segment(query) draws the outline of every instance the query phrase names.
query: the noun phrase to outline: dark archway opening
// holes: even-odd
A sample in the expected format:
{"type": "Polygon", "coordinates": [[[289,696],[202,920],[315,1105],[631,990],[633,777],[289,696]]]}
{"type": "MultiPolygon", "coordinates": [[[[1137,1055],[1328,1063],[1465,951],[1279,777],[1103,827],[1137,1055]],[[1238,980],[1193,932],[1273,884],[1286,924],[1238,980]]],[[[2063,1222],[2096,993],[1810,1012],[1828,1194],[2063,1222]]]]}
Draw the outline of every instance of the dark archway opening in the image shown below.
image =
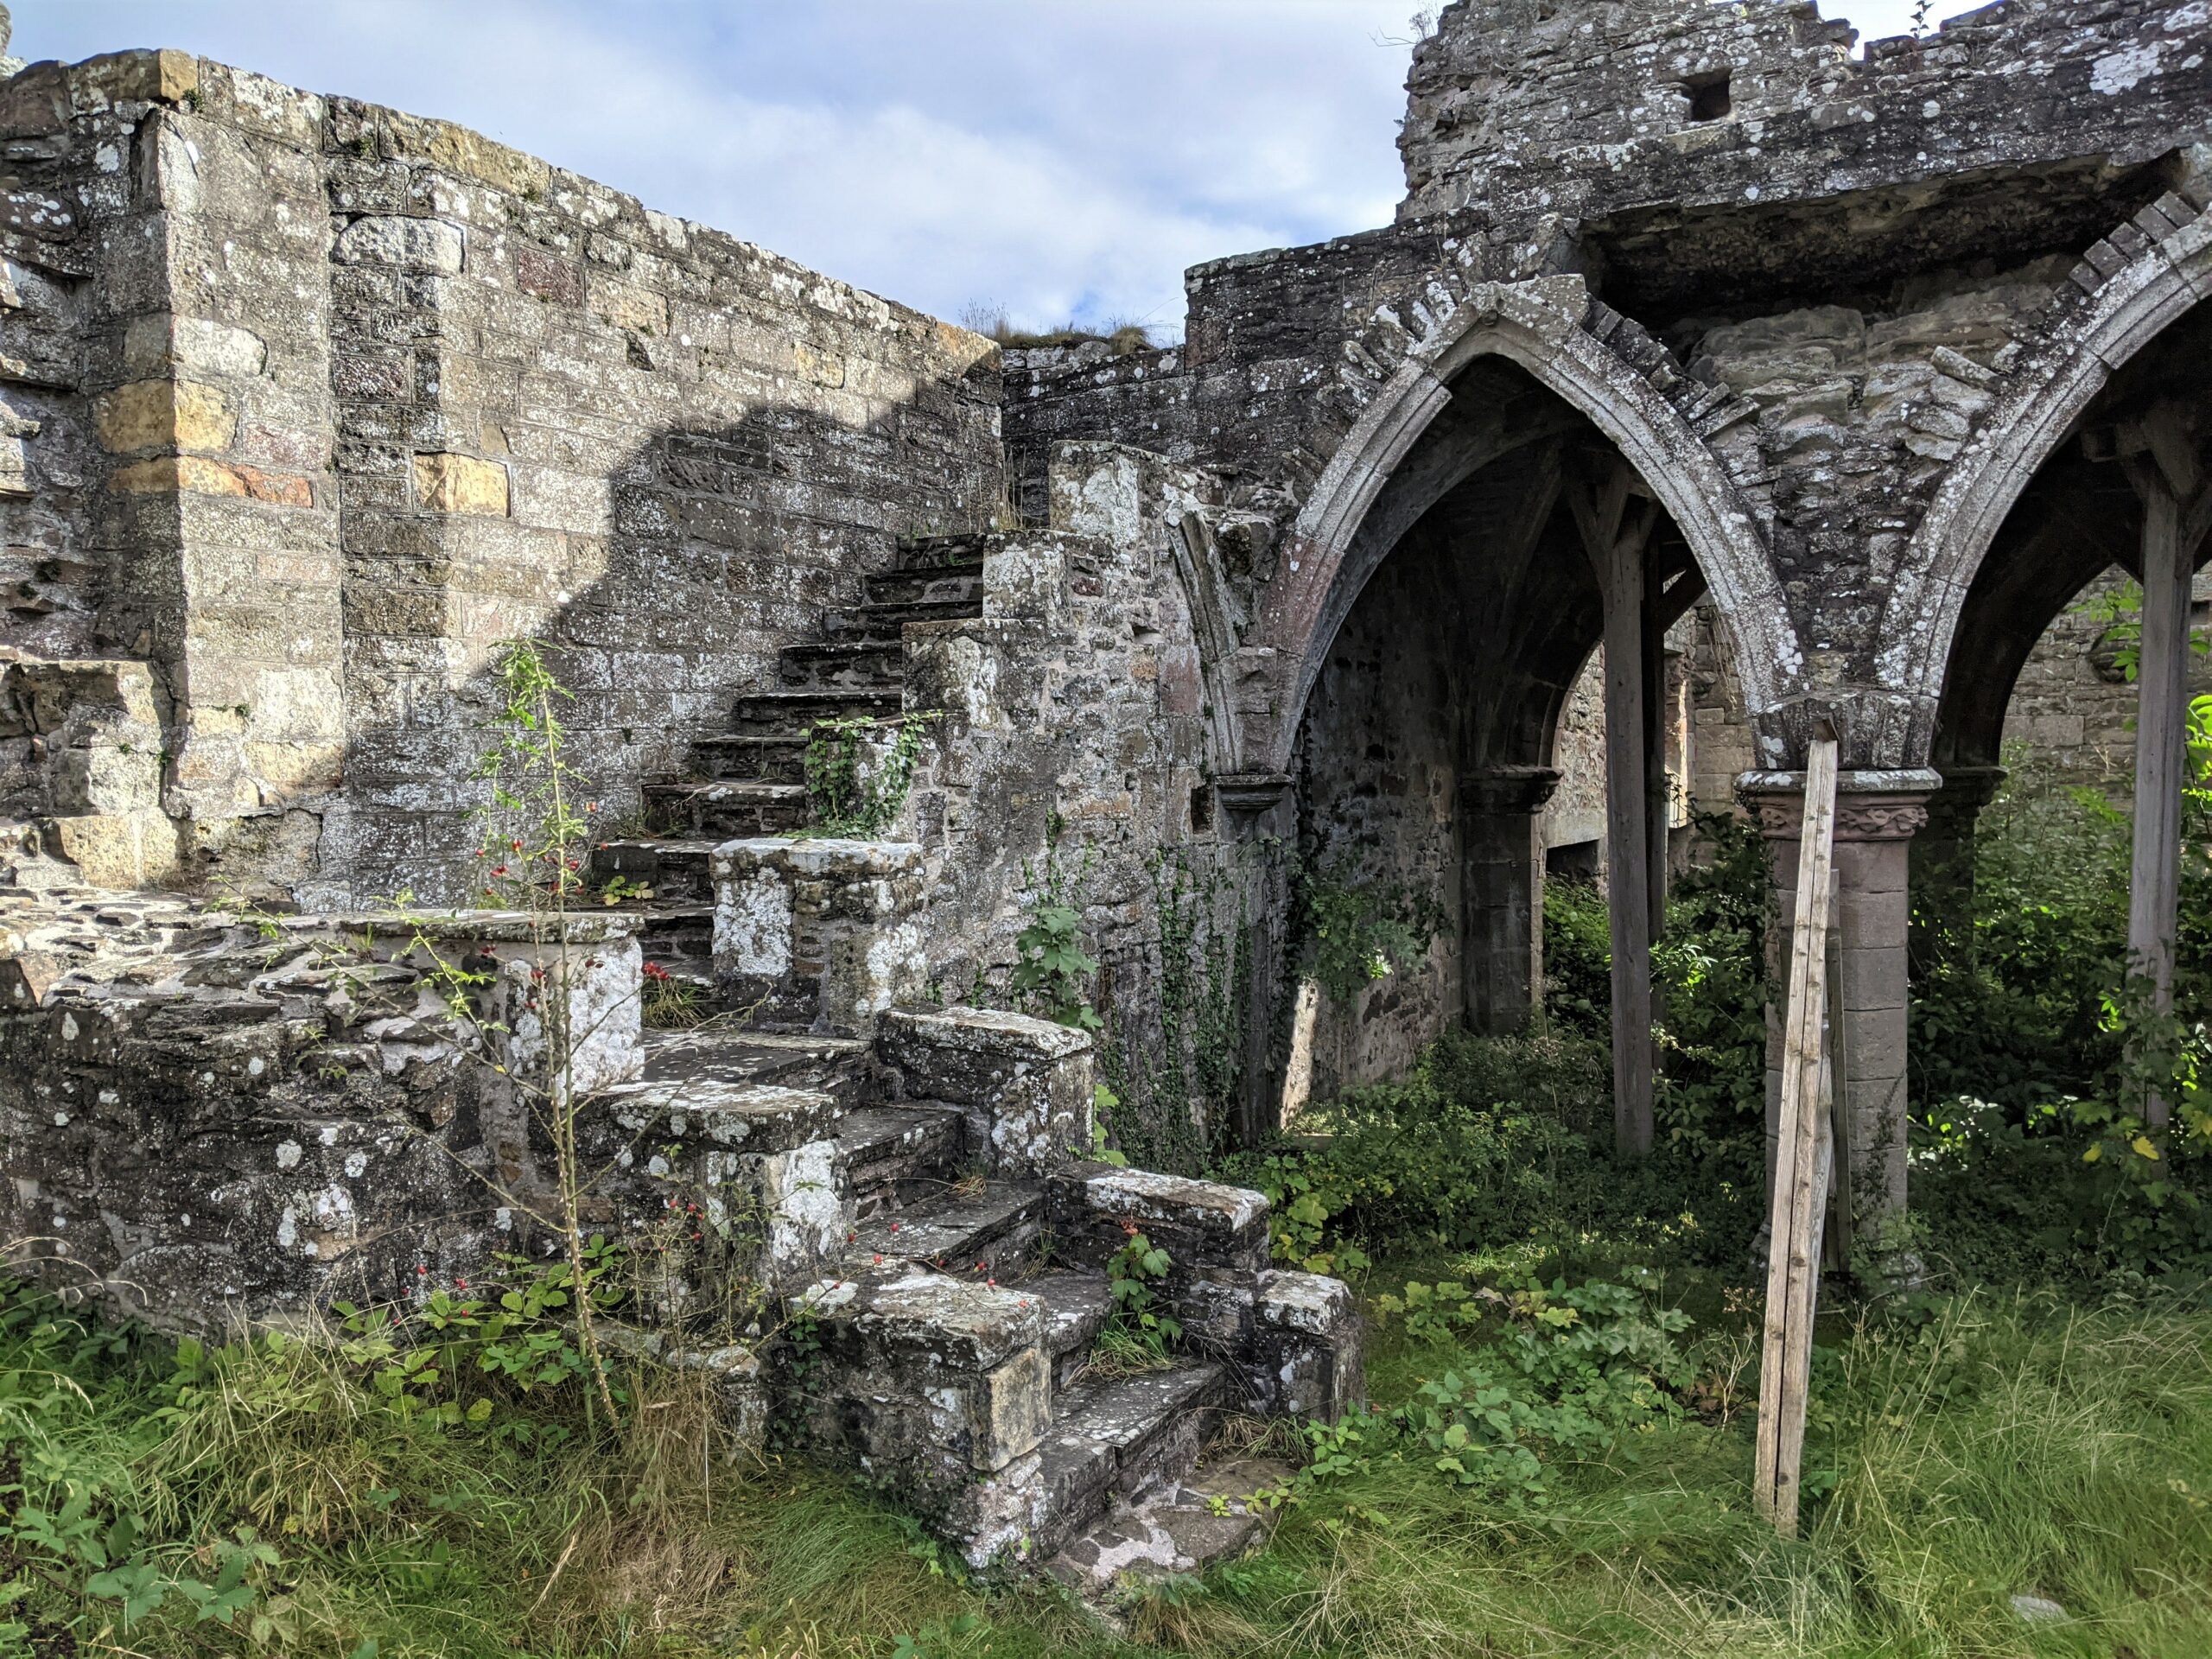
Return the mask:
{"type": "Polygon", "coordinates": [[[1434,1038],[1458,1024],[1493,1035],[1522,1028],[1541,995],[1543,891],[1551,848],[1543,817],[1562,770],[1593,770],[1604,823],[1560,838],[1567,868],[1603,861],[1614,898],[1632,872],[1638,921],[1615,978],[1630,981],[1627,1028],[1642,1032],[1643,1145],[1649,1137],[1649,938],[1662,914],[1669,835],[1681,814],[1667,787],[1668,765],[1685,766],[1662,641],[1706,588],[1688,543],[1611,442],[1564,401],[1503,359],[1484,358],[1454,382],[1452,401],[1393,472],[1355,537],[1333,603],[1339,617],[1302,714],[1297,748],[1301,870],[1336,932],[1311,984],[1297,1001],[1300,1021],[1287,1104],[1403,1071],[1434,1038]],[[1613,607],[1615,650],[1628,671],[1609,690],[1604,734],[1573,754],[1562,746],[1562,715],[1592,655],[1608,639],[1608,588],[1626,568],[1625,598],[1613,607]],[[1363,925],[1403,956],[1372,979],[1363,973],[1363,925]]]}
{"type": "MultiPolygon", "coordinates": [[[[2183,878],[2203,856],[2183,823],[2191,702],[2212,686],[2188,639],[2202,635],[2190,594],[2212,544],[2212,309],[2200,305],[2117,372],[2020,494],[1969,586],[1951,648],[1931,760],[1944,779],[1913,850],[1916,1096],[1923,1109],[1967,1090],[2020,1110],[2035,1100],[2112,1091],[2119,1051],[2100,1000],[2135,976],[2159,1010],[2199,996],[2205,944],[2183,925],[2183,878]],[[2020,855],[2030,834],[2044,837],[2041,859],[2020,855]],[[2068,791],[2085,788],[2110,800],[2109,810],[2068,791]],[[2023,968],[2040,950],[2050,957],[2041,969],[2023,968]]],[[[2153,1089],[2134,1102],[2150,1122],[2163,1122],[2168,1103],[2153,1089]]]]}

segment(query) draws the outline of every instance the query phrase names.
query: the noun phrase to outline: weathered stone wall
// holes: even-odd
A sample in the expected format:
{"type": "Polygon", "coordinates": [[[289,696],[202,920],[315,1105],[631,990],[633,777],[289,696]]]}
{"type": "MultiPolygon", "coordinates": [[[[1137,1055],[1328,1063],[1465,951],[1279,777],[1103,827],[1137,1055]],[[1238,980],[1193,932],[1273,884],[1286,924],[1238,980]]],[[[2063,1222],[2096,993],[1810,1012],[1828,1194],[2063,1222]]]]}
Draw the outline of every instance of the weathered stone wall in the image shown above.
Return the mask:
{"type": "Polygon", "coordinates": [[[334,218],[341,463],[347,498],[348,702],[359,721],[335,865],[357,885],[458,859],[469,842],[458,778],[476,741],[467,720],[499,641],[525,633],[547,639],[572,690],[579,764],[619,811],[645,772],[680,770],[690,737],[720,726],[733,691],[772,683],[775,653],[888,562],[898,535],[973,527],[1001,501],[993,357],[987,342],[456,129],[334,99],[324,149],[334,218]]]}
{"type": "Polygon", "coordinates": [[[559,1077],[582,1097],[629,1082],[639,1070],[639,950],[627,918],[575,918],[565,968],[534,975],[562,950],[559,931],[512,914],[420,919],[433,944],[393,917],[304,918],[261,928],[163,896],[58,893],[45,899],[10,889],[0,913],[0,1231],[13,1262],[168,1329],[220,1330],[235,1321],[315,1320],[333,1300],[397,1300],[484,1270],[496,1252],[531,1244],[530,1217],[551,1213],[556,1160],[532,1106],[555,1082],[537,1006],[544,984],[567,988],[577,1038],[559,1077]],[[429,953],[480,978],[471,1019],[454,1020],[429,953]]]}
{"type": "Polygon", "coordinates": [[[38,656],[122,656],[151,666],[168,756],[161,797],[179,845],[137,875],[191,881],[221,874],[327,904],[399,889],[454,897],[470,840],[467,777],[500,641],[539,637],[571,688],[575,760],[613,812],[634,804],[641,775],[680,767],[690,738],[716,726],[733,692],[773,682],[775,652],[889,560],[896,536],[987,524],[1003,502],[995,350],[986,342],[448,124],[305,92],[173,52],[32,67],[0,88],[0,131],[11,142],[0,346],[17,449],[0,452],[0,511],[12,585],[0,648],[38,656]]]}
{"type": "MultiPolygon", "coordinates": [[[[1859,60],[1849,55],[1856,31],[1795,0],[1753,0],[1735,7],[1676,0],[1586,6],[1554,0],[1459,0],[1415,49],[1401,138],[1409,187],[1402,219],[1478,204],[1502,216],[1553,213],[1586,219],[1649,207],[1688,215],[1701,207],[1783,204],[1993,168],[2024,169],[2067,162],[2093,149],[2139,163],[2170,147],[2174,111],[2203,92],[2212,69],[2195,50],[2208,20],[2167,0],[2012,0],[1948,20],[1931,35],[1873,41],[1859,60]]],[[[1726,262],[1740,282],[1790,251],[1758,253],[1741,219],[1716,247],[1678,252],[1677,267],[1726,262]]],[[[1991,253],[1993,225],[1969,213],[1941,232],[1961,249],[1991,253]]]]}
{"type": "Polygon", "coordinates": [[[906,632],[907,709],[942,713],[905,812],[906,827],[929,856],[931,897],[922,919],[941,994],[957,1000],[979,979],[1002,997],[1016,957],[1014,938],[1046,903],[1067,903],[1082,913],[1086,945],[1102,964],[1090,997],[1109,1019],[1106,1061],[1125,1081],[1157,1069],[1155,1013],[1164,971],[1159,894],[1163,882],[1197,922],[1199,947],[1236,926],[1250,858],[1230,845],[1214,780],[1227,768],[1225,730],[1235,691],[1207,639],[1225,634],[1225,585],[1208,526],[1218,481],[1135,448],[1073,444],[1053,452],[1045,504],[1051,527],[990,537],[984,560],[984,615],[980,620],[912,624],[906,632]]]}
{"type": "MultiPolygon", "coordinates": [[[[1956,474],[1989,468],[1994,428],[2034,405],[2038,385],[2075,375],[2076,334],[2141,289],[2164,261],[2198,257],[2186,224],[2206,204],[2212,18],[2195,5],[2009,3],[1953,20],[1929,40],[1881,42],[1853,60],[1847,27],[1770,0],[1736,8],[1656,0],[1594,7],[1507,0],[1450,7],[1415,60],[1405,139],[1410,194],[1393,230],[1218,262],[1191,272],[1188,340],[1177,353],[1025,359],[1013,365],[1007,430],[1018,457],[1042,435],[1126,435],[1228,473],[1252,625],[1241,642],[1294,702],[1298,669],[1327,649],[1299,632],[1318,610],[1294,567],[1332,561],[1373,486],[1440,407],[1434,378],[1465,371],[1460,340],[1485,327],[1507,292],[1529,298],[1529,320],[1488,349],[1534,353],[1541,375],[1624,442],[1663,495],[1668,469],[1716,462],[1755,529],[1738,569],[1707,569],[1741,655],[1732,665],[1760,733],[1759,764],[1783,764],[1822,715],[1835,718],[1853,765],[1908,765],[1929,752],[1940,671],[1909,642],[1951,630],[1943,594],[1959,590],[1948,519],[1921,534],[1923,517],[1956,474]],[[1575,272],[1588,292],[1556,291],[1560,327],[1543,322],[1539,278],[1575,272]],[[1672,412],[1630,410],[1648,385],[1672,412]]],[[[1703,560],[1731,541],[1684,524],[1703,560]]]]}
{"type": "MultiPolygon", "coordinates": [[[[2120,803],[2133,799],[2137,692],[2117,658],[2121,645],[2108,620],[2098,616],[2094,607],[2120,591],[2126,579],[2115,571],[2101,577],[2052,621],[2026,659],[2007,707],[2003,734],[2008,756],[2015,747],[2056,782],[2099,788],[2120,803]]],[[[2212,630],[2212,575],[2198,575],[2192,611],[2194,631],[2201,639],[2212,630]]],[[[2192,655],[2189,677],[2191,696],[2212,694],[2212,657],[2192,655]]]]}
{"type": "Polygon", "coordinates": [[[1318,1000],[1312,1039],[1314,1098],[1325,1098],[1343,1084],[1402,1074],[1426,1045],[1459,1021],[1463,997],[1458,921],[1463,912],[1458,801],[1463,741],[1459,717],[1472,665],[1454,649],[1449,573],[1427,550],[1384,565],[1333,644],[1300,738],[1300,853],[1313,880],[1363,891],[1382,903],[1402,897],[1447,919],[1422,958],[1370,983],[1346,1003],[1325,994],[1318,1000]]]}

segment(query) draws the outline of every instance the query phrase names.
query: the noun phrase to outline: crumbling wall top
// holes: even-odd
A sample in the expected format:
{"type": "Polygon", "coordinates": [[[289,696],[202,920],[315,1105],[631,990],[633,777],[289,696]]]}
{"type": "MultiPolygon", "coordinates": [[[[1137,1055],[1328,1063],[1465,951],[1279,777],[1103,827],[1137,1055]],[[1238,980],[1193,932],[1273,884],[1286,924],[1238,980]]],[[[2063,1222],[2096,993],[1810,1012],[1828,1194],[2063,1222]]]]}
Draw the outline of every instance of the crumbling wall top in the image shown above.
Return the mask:
{"type": "Polygon", "coordinates": [[[1853,59],[1854,29],[1805,0],[1457,0],[1414,54],[1401,142],[1408,185],[1402,219],[1476,205],[1517,219],[1547,211],[1586,217],[1659,202],[1763,203],[1908,184],[1931,175],[2095,157],[2124,165],[2144,162],[2203,136],[2212,54],[2212,6],[2201,0],[2010,0],[1950,19],[1934,35],[1878,41],[1853,59]]]}

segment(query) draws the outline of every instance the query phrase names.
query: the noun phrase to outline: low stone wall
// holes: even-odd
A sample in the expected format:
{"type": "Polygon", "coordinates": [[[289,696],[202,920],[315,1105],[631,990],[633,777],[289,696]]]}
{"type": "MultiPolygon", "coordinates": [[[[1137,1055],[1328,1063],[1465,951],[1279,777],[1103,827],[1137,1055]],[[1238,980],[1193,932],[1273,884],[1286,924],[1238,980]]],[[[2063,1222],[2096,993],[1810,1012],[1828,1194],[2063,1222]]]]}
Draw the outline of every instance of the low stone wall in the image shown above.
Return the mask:
{"type": "Polygon", "coordinates": [[[550,1205],[559,1188],[536,1099],[603,1090],[637,1072],[639,956],[627,919],[575,918],[564,944],[516,915],[310,917],[251,922],[166,902],[99,899],[10,912],[0,982],[0,1245],[45,1278],[164,1328],[219,1332],[230,1323],[311,1320],[333,1300],[400,1300],[484,1270],[495,1252],[530,1244],[529,1209],[550,1205]],[[541,996],[564,982],[570,986],[569,1064],[550,1069],[541,996]],[[471,1019],[454,1020],[430,954],[475,977],[471,1019]],[[553,956],[566,955],[567,972],[544,973],[553,956]]]}

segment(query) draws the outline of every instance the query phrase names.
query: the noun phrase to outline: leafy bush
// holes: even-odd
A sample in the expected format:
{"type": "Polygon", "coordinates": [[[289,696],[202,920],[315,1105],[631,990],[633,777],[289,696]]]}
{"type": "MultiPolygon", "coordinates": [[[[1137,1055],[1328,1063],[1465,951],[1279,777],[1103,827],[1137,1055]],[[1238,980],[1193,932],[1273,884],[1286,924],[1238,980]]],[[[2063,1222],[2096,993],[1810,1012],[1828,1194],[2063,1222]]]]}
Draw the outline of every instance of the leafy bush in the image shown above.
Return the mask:
{"type": "Polygon", "coordinates": [[[1610,1157],[1610,1065],[1605,1048],[1588,1038],[1561,1033],[1491,1039],[1454,1033],[1432,1046],[1407,1080],[1354,1090],[1300,1121],[1325,1131],[1222,1160],[1217,1173],[1268,1195],[1276,1259],[1314,1272],[1357,1273],[1379,1254],[1500,1247],[1535,1239],[1567,1244],[1599,1233],[1618,1238],[1649,1260],[1733,1263],[1744,1255],[1760,1217],[1756,1141],[1747,1179],[1736,1160],[1671,1144],[1634,1166],[1610,1157]]]}
{"type": "MultiPolygon", "coordinates": [[[[1763,1159],[1765,1025],[1764,933],[1769,900],[1765,852],[1758,832],[1739,818],[1708,814],[1697,821],[1712,857],[1669,884],[1667,928],[1653,946],[1652,963],[1662,1065],[1655,1101],[1655,1122],[1663,1141],[1684,1152],[1731,1164],[1735,1179],[1748,1179],[1763,1159]]],[[[1610,1045],[1610,909],[1603,891],[1588,880],[1548,881],[1544,893],[1545,1015],[1554,1027],[1610,1045]]],[[[1611,1136],[1609,1099],[1602,1115],[1573,1125],[1601,1145],[1611,1136]]]]}
{"type": "Polygon", "coordinates": [[[1349,1003],[1370,984],[1419,962],[1439,933],[1448,930],[1448,919],[1434,896],[1395,882],[1356,877],[1345,871],[1302,865],[1294,872],[1293,931],[1302,939],[1306,972],[1335,1001],[1349,1003]]]}
{"type": "Polygon", "coordinates": [[[1551,1205],[1550,1164],[1580,1151],[1580,1142],[1556,1120],[1503,1102],[1462,1094],[1451,1086],[1459,1071],[1480,1076],[1491,1069],[1481,1062],[1455,1065],[1454,1058],[1471,1039],[1453,1038],[1438,1045],[1406,1083],[1352,1090],[1313,1119],[1332,1130],[1322,1144],[1287,1144],[1228,1160],[1223,1175],[1258,1187],[1270,1197],[1276,1257],[1313,1271],[1344,1272],[1364,1267],[1370,1250],[1441,1247],[1458,1249],[1523,1235],[1551,1205]]]}
{"type": "Polygon", "coordinates": [[[2059,1096],[2094,1094],[2120,1062],[2120,1046],[2103,1027],[2103,996],[2125,977],[2131,834],[2128,817],[2093,790],[2060,787],[2032,764],[2021,764],[1980,818],[1975,840],[1974,897],[1970,939],[1947,941],[1914,985],[1910,1064],[1916,1103],[1923,1112],[1964,1096],[2023,1111],[2059,1096]]]}
{"type": "Polygon", "coordinates": [[[1333,1431],[1319,1437],[1304,1484],[1367,1470],[1376,1451],[1395,1446],[1401,1456],[1416,1449],[1449,1482],[1513,1505],[1543,1498],[1554,1459],[1603,1457],[1624,1433],[1680,1416],[1675,1395],[1690,1386],[1694,1370],[1676,1339],[1692,1324],[1689,1315],[1659,1300],[1655,1274],[1630,1268],[1624,1283],[1590,1279],[1579,1287],[1525,1276],[1505,1281],[1506,1290],[1448,1281],[1433,1287],[1408,1284],[1405,1299],[1385,1294],[1375,1303],[1379,1321],[1402,1319],[1412,1339],[1452,1356],[1446,1369],[1418,1384],[1411,1396],[1389,1413],[1366,1415],[1351,1437],[1333,1431]]]}
{"type": "Polygon", "coordinates": [[[2175,1002],[2182,1018],[2152,1014],[2142,982],[2126,978],[2126,945],[2131,849],[2128,817],[2093,790],[2058,787],[2043,769],[2015,758],[2012,775],[1978,825],[1971,940],[1953,940],[1916,983],[1912,1017],[1914,1091],[1910,1200],[1929,1251],[1967,1278],[2091,1284],[2120,1276],[2212,1271],[2212,1116],[2204,1090],[2212,1047],[2200,1014],[2212,997],[2212,884],[2205,849],[2212,818],[2198,789],[2184,802],[2184,858],[2175,1002]],[[2174,1133],[2147,1136],[2137,1114],[2150,1085],[2174,1106],[2174,1133]]]}

